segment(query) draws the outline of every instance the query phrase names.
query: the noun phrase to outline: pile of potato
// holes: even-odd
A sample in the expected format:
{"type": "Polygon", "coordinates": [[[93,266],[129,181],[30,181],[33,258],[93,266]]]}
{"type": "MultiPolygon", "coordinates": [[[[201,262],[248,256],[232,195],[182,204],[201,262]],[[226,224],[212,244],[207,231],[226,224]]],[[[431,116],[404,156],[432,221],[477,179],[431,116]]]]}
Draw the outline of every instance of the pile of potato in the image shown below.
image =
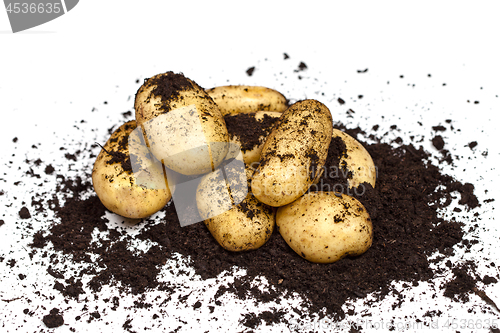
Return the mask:
{"type": "Polygon", "coordinates": [[[338,192],[308,192],[309,188],[318,182],[323,172],[328,150],[332,137],[340,137],[346,145],[347,153],[341,157],[341,167],[350,173],[348,187],[353,188],[365,182],[375,186],[376,173],[371,157],[359,142],[345,133],[334,129],[332,116],[328,108],[319,101],[309,99],[300,101],[288,106],[286,98],[281,93],[268,88],[252,86],[224,86],[205,90],[182,74],[167,72],[155,76],[145,81],[136,94],[135,103],[135,120],[123,124],[112,134],[95,161],[92,176],[94,189],[103,204],[113,212],[128,218],[138,219],[146,217],[162,209],[170,200],[176,189],[175,180],[166,176],[169,170],[199,180],[196,191],[196,203],[199,215],[218,243],[229,251],[241,251],[257,249],[267,242],[276,224],[282,237],[295,252],[309,261],[319,263],[331,263],[344,257],[363,254],[371,245],[373,236],[371,220],[367,211],[357,199],[338,192]],[[229,136],[224,118],[239,113],[252,114],[257,120],[264,115],[279,118],[270,130],[270,134],[251,150],[243,151],[234,148],[241,144],[239,136],[229,136]]]}

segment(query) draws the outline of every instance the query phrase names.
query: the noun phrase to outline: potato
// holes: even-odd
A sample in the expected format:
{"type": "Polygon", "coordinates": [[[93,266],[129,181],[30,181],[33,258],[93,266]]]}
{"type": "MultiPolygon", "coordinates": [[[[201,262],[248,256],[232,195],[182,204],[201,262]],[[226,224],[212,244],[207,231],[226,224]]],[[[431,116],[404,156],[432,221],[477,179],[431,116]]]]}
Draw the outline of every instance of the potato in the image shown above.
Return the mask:
{"type": "Polygon", "coordinates": [[[274,126],[263,147],[261,153],[260,164],[253,175],[251,191],[258,200],[268,205],[276,207],[283,206],[294,201],[306,192],[312,183],[317,182],[319,170],[323,169],[332,135],[333,124],[330,112],[325,105],[315,100],[302,100],[289,107],[274,126]]]}
{"type": "Polygon", "coordinates": [[[138,126],[142,127],[146,137],[148,146],[155,157],[163,162],[165,166],[179,173],[186,175],[195,175],[213,171],[224,159],[228,150],[228,135],[224,119],[217,105],[200,86],[183,75],[168,72],[163,74],[159,74],[149,79],[141,86],[136,95],[135,102],[135,114],[138,126]]]}
{"type": "Polygon", "coordinates": [[[224,117],[226,122],[230,140],[234,145],[233,147],[241,150],[243,154],[243,159],[246,164],[249,165],[259,161],[261,151],[267,137],[271,130],[272,126],[282,114],[281,112],[259,111],[254,113],[231,115],[227,115],[224,117]]]}
{"type": "Polygon", "coordinates": [[[317,263],[332,263],[346,256],[357,256],[368,250],[372,243],[373,237],[372,223],[368,213],[362,204],[356,198],[332,192],[310,192],[299,199],[288,205],[278,208],[276,216],[276,222],[279,232],[291,248],[298,254],[309,261],[317,263]]]}
{"type": "Polygon", "coordinates": [[[282,94],[275,90],[269,88],[258,86],[234,85],[230,85],[228,86],[220,86],[209,89],[206,91],[219,107],[220,110],[223,115],[243,113],[253,113],[259,111],[267,111],[284,112],[287,106],[287,100],[282,94]]]}
{"type": "Polygon", "coordinates": [[[252,174],[244,165],[240,159],[239,163],[235,160],[212,173],[204,176],[200,182],[197,190],[196,199],[199,213],[209,231],[220,245],[228,251],[244,251],[257,249],[267,242],[273,232],[275,221],[274,209],[256,200],[248,190],[248,178],[252,174]]]}
{"type": "Polygon", "coordinates": [[[114,132],[106,143],[95,161],[92,173],[92,179],[94,190],[105,207],[111,211],[124,217],[137,219],[146,217],[160,210],[172,197],[166,181],[161,163],[151,156],[147,147],[142,139],[142,132],[136,128],[136,121],[129,121],[121,126],[114,132]]]}
{"type": "Polygon", "coordinates": [[[375,187],[377,172],[373,161],[367,150],[355,139],[349,135],[337,129],[333,129],[333,137],[340,137],[344,142],[346,146],[346,155],[341,156],[339,166],[340,170],[344,170],[348,172],[348,184],[349,188],[354,188],[365,182],[370,184],[375,187]]]}

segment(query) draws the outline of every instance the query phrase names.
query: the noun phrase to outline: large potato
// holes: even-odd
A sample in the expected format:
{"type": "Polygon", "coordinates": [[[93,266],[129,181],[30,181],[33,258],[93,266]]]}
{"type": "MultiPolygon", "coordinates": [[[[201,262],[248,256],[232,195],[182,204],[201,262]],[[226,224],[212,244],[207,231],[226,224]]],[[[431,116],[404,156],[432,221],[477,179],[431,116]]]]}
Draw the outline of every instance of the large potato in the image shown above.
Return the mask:
{"type": "Polygon", "coordinates": [[[219,107],[220,110],[223,115],[243,113],[253,113],[259,111],[265,111],[284,112],[287,106],[287,100],[282,94],[275,90],[269,88],[258,86],[232,85],[228,86],[221,86],[208,89],[207,92],[219,107]]]}
{"type": "Polygon", "coordinates": [[[160,210],[170,200],[171,196],[160,162],[150,156],[149,150],[141,138],[142,132],[136,129],[136,121],[129,121],[118,128],[110,137],[99,154],[94,164],[92,175],[93,186],[97,195],[105,207],[115,213],[128,218],[144,218],[160,210]]]}
{"type": "Polygon", "coordinates": [[[294,201],[306,192],[310,186],[318,179],[318,175],[323,169],[332,135],[333,124],[330,112],[326,106],[317,100],[304,100],[296,103],[288,108],[274,126],[261,151],[260,164],[253,175],[252,184],[252,192],[258,200],[268,205],[276,207],[282,206],[294,201]]]}
{"type": "Polygon", "coordinates": [[[260,154],[267,137],[271,131],[272,126],[282,114],[281,112],[259,111],[258,112],[232,115],[232,114],[224,116],[226,122],[230,140],[230,142],[234,144],[232,147],[240,149],[243,154],[243,160],[248,166],[260,160],[260,154]]]}
{"type": "Polygon", "coordinates": [[[183,75],[169,72],[163,74],[159,74],[149,79],[141,86],[136,95],[135,102],[135,113],[138,126],[142,127],[151,151],[157,159],[161,160],[168,168],[185,175],[192,175],[201,174],[212,171],[223,161],[227,153],[228,135],[224,119],[217,105],[200,86],[183,75]]]}
{"type": "Polygon", "coordinates": [[[376,168],[370,155],[366,149],[355,139],[351,136],[337,129],[333,129],[333,137],[340,137],[344,142],[346,146],[346,155],[341,156],[339,166],[340,169],[348,172],[348,182],[349,188],[354,188],[365,182],[370,184],[375,188],[376,178],[376,168]]]}
{"type": "Polygon", "coordinates": [[[354,256],[362,254],[371,246],[373,237],[372,224],[368,213],[362,204],[356,199],[352,197],[332,192],[313,192],[305,195],[291,204],[278,208],[276,216],[276,222],[279,232],[291,248],[298,254],[309,261],[317,263],[332,263],[346,256],[354,256]]]}
{"type": "Polygon", "coordinates": [[[220,245],[228,251],[244,251],[257,249],[267,242],[273,232],[275,221],[274,209],[256,200],[248,190],[248,178],[251,174],[242,162],[238,163],[233,162],[217,170],[213,173],[205,175],[200,182],[197,190],[196,199],[199,213],[209,231],[220,245]]]}

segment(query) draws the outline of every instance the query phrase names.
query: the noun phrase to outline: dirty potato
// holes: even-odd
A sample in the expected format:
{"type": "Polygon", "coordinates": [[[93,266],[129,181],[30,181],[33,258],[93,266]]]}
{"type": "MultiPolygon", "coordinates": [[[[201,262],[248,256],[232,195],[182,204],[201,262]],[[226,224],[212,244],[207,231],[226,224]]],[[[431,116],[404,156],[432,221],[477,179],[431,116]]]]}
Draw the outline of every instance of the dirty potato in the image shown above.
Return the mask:
{"type": "Polygon", "coordinates": [[[160,210],[172,197],[166,181],[161,163],[149,155],[149,151],[141,137],[143,132],[136,130],[136,121],[129,121],[121,126],[113,133],[100,152],[93,166],[92,179],[94,190],[105,207],[111,211],[124,217],[136,219],[146,217],[160,210]]]}
{"type": "Polygon", "coordinates": [[[223,115],[243,113],[253,113],[259,111],[263,111],[284,112],[287,106],[287,101],[285,97],[276,90],[260,86],[236,85],[231,85],[227,86],[220,86],[209,89],[206,91],[219,107],[220,110],[223,115]]]}
{"type": "Polygon", "coordinates": [[[291,105],[282,115],[267,138],[261,151],[260,164],[252,177],[252,192],[258,200],[268,205],[276,207],[282,206],[294,201],[306,192],[309,187],[318,179],[318,173],[322,171],[327,155],[330,142],[332,138],[333,123],[329,109],[319,101],[313,100],[304,100],[291,105]]]}
{"type": "Polygon", "coordinates": [[[340,158],[339,168],[346,171],[348,176],[348,184],[349,188],[354,188],[365,182],[370,184],[375,188],[376,178],[376,169],[373,161],[370,155],[363,145],[351,136],[340,130],[334,128],[333,133],[333,137],[338,137],[342,139],[346,147],[346,152],[340,158]]]}
{"type": "Polygon", "coordinates": [[[333,192],[311,192],[290,204],[277,209],[276,222],[279,232],[291,248],[302,257],[312,262],[319,263],[332,263],[346,256],[357,256],[368,250],[372,243],[373,231],[370,217],[364,206],[356,199],[352,197],[333,192]]]}
{"type": "Polygon", "coordinates": [[[169,72],[163,74],[159,74],[145,81],[136,94],[135,103],[135,114],[137,122],[144,132],[148,146],[155,157],[163,162],[165,166],[179,173],[186,175],[195,175],[213,171],[224,159],[227,153],[228,135],[224,119],[218,107],[209,95],[197,84],[183,75],[169,72]]]}
{"type": "Polygon", "coordinates": [[[233,161],[212,173],[204,176],[198,186],[196,198],[199,213],[210,233],[223,248],[230,251],[244,251],[257,249],[266,243],[273,231],[275,223],[274,209],[256,200],[248,190],[248,180],[251,173],[242,162],[238,163],[233,161]]]}

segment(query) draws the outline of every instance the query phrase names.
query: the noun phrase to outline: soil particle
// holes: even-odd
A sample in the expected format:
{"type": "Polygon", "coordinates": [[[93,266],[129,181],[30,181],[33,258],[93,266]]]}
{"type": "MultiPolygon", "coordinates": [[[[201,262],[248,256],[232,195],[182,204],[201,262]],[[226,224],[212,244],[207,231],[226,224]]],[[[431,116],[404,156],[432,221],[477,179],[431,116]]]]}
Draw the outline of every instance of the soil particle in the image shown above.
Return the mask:
{"type": "Polygon", "coordinates": [[[432,143],[434,147],[438,150],[442,150],[445,144],[445,143],[442,136],[438,135],[432,139],[432,143]]]}
{"type": "Polygon", "coordinates": [[[303,71],[307,69],[308,68],[306,64],[304,62],[300,62],[300,64],[298,66],[298,70],[295,71],[303,71]]]}
{"type": "Polygon", "coordinates": [[[255,70],[255,67],[251,67],[246,70],[246,74],[249,76],[252,76],[255,70]]]}
{"type": "Polygon", "coordinates": [[[31,218],[31,215],[27,207],[22,207],[19,212],[19,215],[21,219],[27,219],[31,218]]]}
{"type": "Polygon", "coordinates": [[[446,131],[446,127],[445,127],[441,125],[437,125],[439,126],[434,126],[431,128],[435,131],[446,131]]]}
{"type": "Polygon", "coordinates": [[[62,314],[60,314],[59,309],[55,308],[53,308],[48,315],[43,316],[43,321],[45,325],[49,328],[55,328],[63,325],[64,324],[64,320],[62,314]]]}
{"type": "Polygon", "coordinates": [[[45,170],[44,170],[46,174],[50,175],[53,174],[53,173],[55,170],[53,166],[49,164],[49,165],[46,166],[45,170]]]}

